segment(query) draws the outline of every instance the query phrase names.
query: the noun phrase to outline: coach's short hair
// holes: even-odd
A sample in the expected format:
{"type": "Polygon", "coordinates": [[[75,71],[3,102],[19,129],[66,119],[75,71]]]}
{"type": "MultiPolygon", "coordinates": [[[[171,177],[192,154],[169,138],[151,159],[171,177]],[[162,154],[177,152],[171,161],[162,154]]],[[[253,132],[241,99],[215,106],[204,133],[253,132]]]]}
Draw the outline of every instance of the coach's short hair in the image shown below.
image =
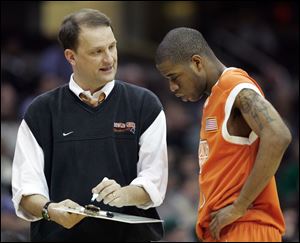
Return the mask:
{"type": "Polygon", "coordinates": [[[208,56],[215,56],[200,32],[194,29],[183,27],[179,27],[181,28],[176,28],[168,32],[162,41],[159,45],[157,49],[155,58],[156,64],[160,64],[165,61],[169,60],[175,64],[179,63],[183,63],[189,61],[192,56],[196,54],[203,56],[203,55],[208,56]]]}
{"type": "Polygon", "coordinates": [[[106,26],[111,27],[111,21],[106,15],[99,11],[94,9],[89,9],[85,8],[66,16],[61,25],[58,35],[58,40],[64,50],[67,49],[71,49],[76,51],[78,46],[78,38],[80,31],[80,26],[93,27],[102,26],[106,26]]]}

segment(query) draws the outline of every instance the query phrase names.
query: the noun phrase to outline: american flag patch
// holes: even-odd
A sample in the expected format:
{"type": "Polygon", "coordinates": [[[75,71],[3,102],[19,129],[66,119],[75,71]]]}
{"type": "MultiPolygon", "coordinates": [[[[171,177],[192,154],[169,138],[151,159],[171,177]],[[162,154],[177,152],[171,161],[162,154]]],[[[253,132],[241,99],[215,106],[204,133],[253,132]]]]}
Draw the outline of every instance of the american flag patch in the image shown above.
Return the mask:
{"type": "Polygon", "coordinates": [[[210,132],[218,130],[217,119],[214,117],[208,117],[207,119],[206,117],[205,131],[210,132]]]}

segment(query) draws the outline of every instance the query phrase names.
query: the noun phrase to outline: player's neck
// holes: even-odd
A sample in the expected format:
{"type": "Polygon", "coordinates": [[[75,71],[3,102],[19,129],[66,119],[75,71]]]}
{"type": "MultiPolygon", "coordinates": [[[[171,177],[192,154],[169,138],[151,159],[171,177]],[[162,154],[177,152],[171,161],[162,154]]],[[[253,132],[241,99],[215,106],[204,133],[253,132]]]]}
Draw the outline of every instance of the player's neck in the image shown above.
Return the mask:
{"type": "Polygon", "coordinates": [[[226,69],[226,65],[225,67],[220,61],[215,62],[217,63],[211,63],[212,67],[209,69],[212,70],[209,74],[208,82],[207,83],[207,87],[206,91],[207,95],[210,95],[212,88],[217,82],[225,69],[226,69]]]}

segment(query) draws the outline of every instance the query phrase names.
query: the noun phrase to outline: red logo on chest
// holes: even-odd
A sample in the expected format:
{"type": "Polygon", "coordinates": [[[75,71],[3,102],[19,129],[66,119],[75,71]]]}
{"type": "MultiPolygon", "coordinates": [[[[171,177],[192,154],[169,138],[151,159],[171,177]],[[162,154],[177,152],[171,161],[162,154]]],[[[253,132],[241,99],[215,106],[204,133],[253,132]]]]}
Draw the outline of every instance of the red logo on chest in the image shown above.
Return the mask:
{"type": "Polygon", "coordinates": [[[135,134],[135,127],[136,127],[134,122],[125,122],[127,123],[121,122],[114,122],[114,124],[113,131],[116,132],[124,132],[128,131],[132,133],[133,134],[135,134]]]}

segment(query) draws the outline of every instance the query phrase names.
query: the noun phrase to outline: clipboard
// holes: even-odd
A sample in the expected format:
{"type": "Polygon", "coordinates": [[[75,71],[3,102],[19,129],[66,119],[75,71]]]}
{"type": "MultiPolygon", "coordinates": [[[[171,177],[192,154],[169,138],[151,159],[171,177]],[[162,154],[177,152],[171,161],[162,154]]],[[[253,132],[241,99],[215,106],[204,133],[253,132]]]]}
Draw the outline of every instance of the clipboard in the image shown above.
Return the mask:
{"type": "Polygon", "coordinates": [[[98,218],[102,219],[115,221],[132,224],[151,223],[160,223],[164,221],[162,220],[138,216],[125,214],[114,212],[101,210],[98,212],[94,212],[86,211],[84,207],[71,208],[67,207],[60,207],[58,208],[53,208],[53,209],[66,212],[78,214],[87,216],[88,217],[98,218]]]}

